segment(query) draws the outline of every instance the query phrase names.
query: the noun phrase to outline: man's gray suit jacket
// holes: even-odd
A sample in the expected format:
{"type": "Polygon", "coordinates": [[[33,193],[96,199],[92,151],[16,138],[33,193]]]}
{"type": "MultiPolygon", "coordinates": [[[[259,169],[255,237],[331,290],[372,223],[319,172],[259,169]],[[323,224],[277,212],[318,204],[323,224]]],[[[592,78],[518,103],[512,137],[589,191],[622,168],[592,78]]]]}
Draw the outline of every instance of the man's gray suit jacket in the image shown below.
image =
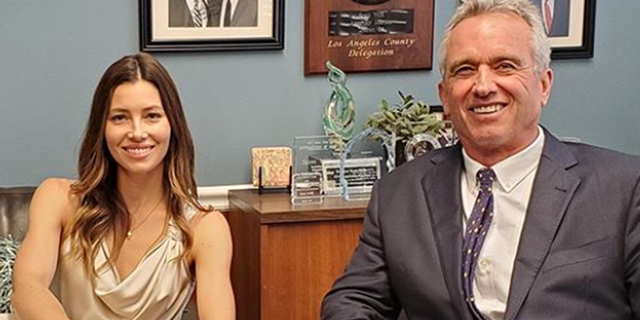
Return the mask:
{"type": "MultiPolygon", "coordinates": [[[[560,142],[545,130],[546,138],[522,232],[514,267],[505,318],[506,320],[521,319],[630,320],[640,318],[640,158],[582,144],[560,142]]],[[[380,180],[372,193],[359,244],[343,276],[337,280],[323,302],[322,319],[340,320],[359,319],[394,319],[402,308],[410,320],[471,320],[472,316],[463,298],[461,275],[462,220],[463,214],[460,192],[460,177],[463,165],[460,145],[449,148],[431,151],[399,168],[380,180]]]]}

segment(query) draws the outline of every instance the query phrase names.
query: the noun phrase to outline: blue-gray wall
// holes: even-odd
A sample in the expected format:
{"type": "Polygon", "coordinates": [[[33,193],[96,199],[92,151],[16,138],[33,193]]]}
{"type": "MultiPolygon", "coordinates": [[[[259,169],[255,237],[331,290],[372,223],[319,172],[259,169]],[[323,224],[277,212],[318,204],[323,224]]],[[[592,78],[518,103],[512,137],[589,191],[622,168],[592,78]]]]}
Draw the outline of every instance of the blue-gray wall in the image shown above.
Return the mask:
{"type": "MultiPolygon", "coordinates": [[[[97,80],[107,66],[121,56],[138,50],[138,2],[133,0],[88,1],[0,0],[0,186],[37,184],[47,176],[75,177],[75,164],[81,136],[97,80]]],[[[179,87],[197,149],[197,178],[200,185],[205,186],[250,183],[250,148],[254,146],[291,145],[294,136],[321,134],[321,113],[330,88],[323,76],[303,77],[304,0],[286,0],[285,47],[284,51],[177,53],[157,55],[173,76],[179,87]]],[[[579,137],[584,141],[640,155],[640,62],[640,24],[635,22],[640,14],[640,2],[636,0],[601,1],[597,3],[595,45],[595,58],[588,60],[553,61],[556,78],[551,102],[543,113],[543,123],[557,135],[579,137]]],[[[357,101],[358,125],[362,125],[381,98],[395,98],[398,88],[432,104],[439,104],[436,87],[439,77],[436,71],[351,74],[348,84],[357,101]]],[[[438,0],[436,4],[436,42],[457,0],[438,0]]]]}

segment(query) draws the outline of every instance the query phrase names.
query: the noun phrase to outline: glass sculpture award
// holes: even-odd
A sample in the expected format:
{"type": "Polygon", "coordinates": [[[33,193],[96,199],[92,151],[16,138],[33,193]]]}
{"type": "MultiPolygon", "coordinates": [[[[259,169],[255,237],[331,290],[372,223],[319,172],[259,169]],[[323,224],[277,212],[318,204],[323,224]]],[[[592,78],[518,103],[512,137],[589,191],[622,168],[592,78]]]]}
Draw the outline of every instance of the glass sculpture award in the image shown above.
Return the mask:
{"type": "Polygon", "coordinates": [[[336,67],[327,60],[326,65],[329,70],[327,77],[332,89],[332,92],[325,106],[323,121],[323,125],[325,133],[329,139],[331,149],[335,158],[339,158],[339,156],[342,152],[346,143],[352,138],[355,124],[355,105],[351,94],[346,85],[346,75],[343,71],[336,67]]]}

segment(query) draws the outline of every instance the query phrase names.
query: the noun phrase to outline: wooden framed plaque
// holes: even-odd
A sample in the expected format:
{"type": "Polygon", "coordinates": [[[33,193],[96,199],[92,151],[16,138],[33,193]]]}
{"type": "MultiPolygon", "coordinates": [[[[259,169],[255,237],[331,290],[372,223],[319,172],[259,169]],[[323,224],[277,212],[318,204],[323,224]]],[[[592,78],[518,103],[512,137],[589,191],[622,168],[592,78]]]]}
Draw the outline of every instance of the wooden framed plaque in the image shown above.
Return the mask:
{"type": "Polygon", "coordinates": [[[329,60],[345,72],[357,72],[432,69],[434,6],[434,0],[306,0],[305,35],[305,74],[323,73],[328,72],[324,64],[329,60]]]}

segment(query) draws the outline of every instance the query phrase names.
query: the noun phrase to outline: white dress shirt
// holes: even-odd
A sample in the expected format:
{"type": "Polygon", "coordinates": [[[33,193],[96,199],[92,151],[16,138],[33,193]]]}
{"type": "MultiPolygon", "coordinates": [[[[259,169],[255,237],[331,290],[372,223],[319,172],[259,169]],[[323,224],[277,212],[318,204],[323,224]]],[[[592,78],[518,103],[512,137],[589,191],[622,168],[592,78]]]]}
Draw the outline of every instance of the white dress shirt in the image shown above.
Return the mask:
{"type": "MultiPolygon", "coordinates": [[[[477,308],[489,319],[500,320],[504,318],[509,291],[511,278],[518,245],[535,177],[544,145],[544,132],[540,127],[538,136],[532,144],[520,152],[496,164],[492,168],[497,176],[492,188],[494,199],[494,215],[482,248],[474,275],[473,290],[477,308]]],[[[464,169],[461,178],[461,193],[465,217],[462,222],[465,227],[480,188],[476,182],[476,174],[483,166],[469,157],[463,148],[464,169]]]]}

